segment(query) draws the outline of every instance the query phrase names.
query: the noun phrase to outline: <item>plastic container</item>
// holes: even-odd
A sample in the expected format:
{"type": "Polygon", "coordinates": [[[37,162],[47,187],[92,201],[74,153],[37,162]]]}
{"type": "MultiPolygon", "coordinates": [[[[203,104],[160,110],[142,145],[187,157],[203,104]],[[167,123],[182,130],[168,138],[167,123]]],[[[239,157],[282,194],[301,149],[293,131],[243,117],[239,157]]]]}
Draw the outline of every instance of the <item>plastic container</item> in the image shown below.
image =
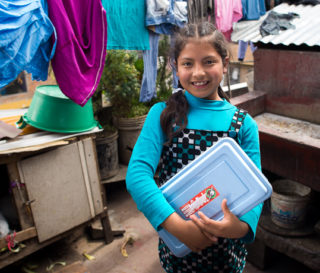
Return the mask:
{"type": "Polygon", "coordinates": [[[17,123],[20,129],[24,128],[28,124],[36,128],[47,131],[62,133],[72,133],[88,131],[99,125],[98,122],[94,118],[92,103],[91,99],[82,107],[65,96],[57,85],[43,85],[37,87],[28,110],[17,123]]]}
{"type": "Polygon", "coordinates": [[[306,224],[306,217],[308,204],[311,198],[311,188],[294,181],[286,179],[282,179],[273,182],[273,186],[274,190],[271,196],[271,219],[273,223],[280,227],[288,229],[294,229],[302,227],[306,224]]]}
{"type": "MultiPolygon", "coordinates": [[[[227,200],[227,204],[232,213],[240,217],[256,206],[270,197],[272,192],[272,187],[266,178],[246,154],[234,140],[230,138],[223,138],[180,171],[165,184],[160,188],[168,201],[179,215],[183,218],[187,220],[191,214],[196,214],[199,210],[209,217],[215,220],[220,220],[224,217],[221,208],[221,202],[225,197],[227,200]]],[[[174,255],[181,257],[187,255],[191,250],[172,235],[164,229],[160,229],[159,234],[174,255]]]]}

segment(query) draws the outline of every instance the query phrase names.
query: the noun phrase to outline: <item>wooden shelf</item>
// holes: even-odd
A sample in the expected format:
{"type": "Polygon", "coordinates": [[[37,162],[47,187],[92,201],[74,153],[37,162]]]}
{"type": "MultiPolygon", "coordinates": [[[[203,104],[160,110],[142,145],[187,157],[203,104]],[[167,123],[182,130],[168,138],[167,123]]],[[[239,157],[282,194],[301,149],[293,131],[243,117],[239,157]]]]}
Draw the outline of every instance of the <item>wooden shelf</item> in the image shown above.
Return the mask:
{"type": "MultiPolygon", "coordinates": [[[[18,242],[23,242],[28,239],[33,238],[37,236],[37,233],[35,227],[31,227],[24,230],[17,232],[16,235],[15,240],[18,242]]],[[[1,238],[0,241],[0,249],[6,247],[7,243],[5,238],[1,238]]]]}

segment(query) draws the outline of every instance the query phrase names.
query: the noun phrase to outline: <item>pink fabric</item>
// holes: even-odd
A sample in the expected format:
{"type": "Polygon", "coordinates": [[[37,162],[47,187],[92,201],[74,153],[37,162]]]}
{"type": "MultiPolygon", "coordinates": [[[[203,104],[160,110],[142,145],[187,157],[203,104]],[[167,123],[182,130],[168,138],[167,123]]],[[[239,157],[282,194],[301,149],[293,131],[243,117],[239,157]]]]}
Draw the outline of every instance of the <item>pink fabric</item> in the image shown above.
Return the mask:
{"type": "Polygon", "coordinates": [[[230,41],[232,31],[232,27],[233,23],[239,21],[242,17],[242,5],[241,0],[215,0],[215,9],[216,27],[224,34],[226,38],[230,41]]]}
{"type": "Polygon", "coordinates": [[[58,85],[63,93],[77,104],[84,106],[93,94],[98,86],[104,66],[106,54],[107,38],[107,26],[106,13],[102,5],[101,0],[48,0],[49,16],[57,31],[57,45],[55,54],[52,60],[52,66],[58,85]]]}

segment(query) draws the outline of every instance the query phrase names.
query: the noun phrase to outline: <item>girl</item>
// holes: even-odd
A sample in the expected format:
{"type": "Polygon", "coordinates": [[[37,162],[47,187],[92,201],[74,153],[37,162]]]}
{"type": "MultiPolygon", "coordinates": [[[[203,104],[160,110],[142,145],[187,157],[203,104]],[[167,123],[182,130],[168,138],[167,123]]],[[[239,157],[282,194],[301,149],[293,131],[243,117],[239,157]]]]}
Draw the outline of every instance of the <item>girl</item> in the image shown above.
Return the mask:
{"type": "Polygon", "coordinates": [[[254,240],[256,229],[262,206],[258,206],[239,219],[229,211],[226,199],[221,204],[224,215],[223,221],[214,221],[201,214],[201,220],[195,216],[191,217],[192,221],[182,219],[167,202],[158,187],[162,185],[170,178],[200,154],[211,146],[221,137],[233,137],[260,169],[260,157],[257,125],[250,115],[230,104],[228,99],[221,89],[220,84],[223,74],[227,72],[228,58],[227,45],[223,35],[209,22],[196,24],[189,24],[176,34],[173,52],[173,60],[179,79],[180,85],[183,89],[173,94],[166,103],[155,104],[151,109],[133,151],[128,168],[126,180],[128,190],[137,204],[138,209],[142,211],[155,229],[164,228],[189,247],[193,252],[184,257],[180,258],[173,255],[161,239],[159,241],[159,255],[161,263],[166,272],[242,272],[247,252],[244,244],[254,240]],[[158,166],[159,178],[155,181],[154,176],[158,166]]]}

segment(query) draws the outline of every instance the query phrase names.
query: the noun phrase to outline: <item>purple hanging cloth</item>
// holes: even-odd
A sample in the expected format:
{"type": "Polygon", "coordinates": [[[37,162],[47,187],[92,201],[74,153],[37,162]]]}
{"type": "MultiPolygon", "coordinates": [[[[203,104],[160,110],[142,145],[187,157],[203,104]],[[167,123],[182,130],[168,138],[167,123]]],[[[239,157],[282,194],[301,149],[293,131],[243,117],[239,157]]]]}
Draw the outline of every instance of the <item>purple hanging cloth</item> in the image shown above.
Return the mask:
{"type": "Polygon", "coordinates": [[[94,93],[99,83],[105,62],[107,41],[107,26],[106,13],[101,3],[101,0],[48,0],[49,16],[56,29],[57,35],[57,44],[55,54],[51,62],[55,77],[60,88],[63,93],[77,104],[84,106],[94,93]]]}

